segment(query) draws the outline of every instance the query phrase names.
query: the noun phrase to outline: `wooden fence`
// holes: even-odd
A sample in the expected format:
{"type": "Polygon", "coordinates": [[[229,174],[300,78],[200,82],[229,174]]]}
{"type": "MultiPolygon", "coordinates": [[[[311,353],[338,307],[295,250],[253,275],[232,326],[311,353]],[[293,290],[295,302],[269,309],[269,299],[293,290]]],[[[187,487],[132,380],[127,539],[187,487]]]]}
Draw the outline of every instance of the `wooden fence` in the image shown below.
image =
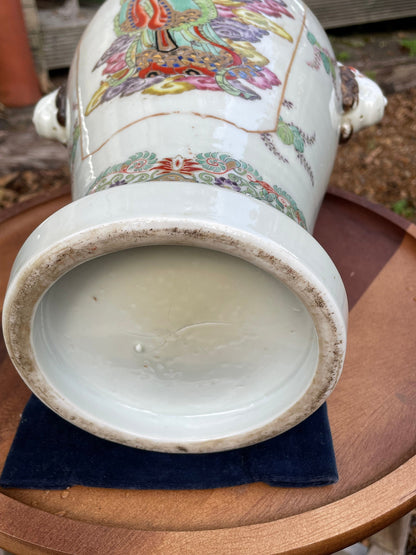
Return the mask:
{"type": "MultiPolygon", "coordinates": [[[[86,25],[95,12],[92,8],[82,7],[77,13],[76,17],[62,18],[62,10],[36,10],[36,0],[21,0],[25,15],[32,48],[39,74],[46,70],[69,67],[78,41],[86,25]]],[[[308,0],[307,3],[325,28],[329,29],[379,21],[416,16],[416,0],[308,0]]],[[[71,0],[71,4],[76,4],[76,0],[71,0]]]]}
{"type": "Polygon", "coordinates": [[[323,26],[327,29],[381,21],[391,20],[416,16],[416,0],[308,0],[306,3],[313,11],[323,26]]]}

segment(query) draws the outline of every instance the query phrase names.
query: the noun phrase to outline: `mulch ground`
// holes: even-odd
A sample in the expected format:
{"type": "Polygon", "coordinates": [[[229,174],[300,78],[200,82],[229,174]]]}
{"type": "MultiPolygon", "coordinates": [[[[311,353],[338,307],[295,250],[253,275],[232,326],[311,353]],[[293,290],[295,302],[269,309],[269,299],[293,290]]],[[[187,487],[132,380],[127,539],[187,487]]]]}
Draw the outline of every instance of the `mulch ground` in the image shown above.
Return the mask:
{"type": "Polygon", "coordinates": [[[0,175],[0,208],[7,208],[18,202],[26,201],[36,196],[41,193],[58,189],[70,183],[69,171],[66,165],[60,168],[52,170],[18,170],[4,175],[0,175]]]}
{"type": "Polygon", "coordinates": [[[348,143],[340,146],[330,184],[360,195],[364,196],[373,201],[387,206],[403,216],[416,222],[416,89],[410,89],[406,91],[389,95],[385,115],[381,123],[361,131],[352,137],[348,143]]]}

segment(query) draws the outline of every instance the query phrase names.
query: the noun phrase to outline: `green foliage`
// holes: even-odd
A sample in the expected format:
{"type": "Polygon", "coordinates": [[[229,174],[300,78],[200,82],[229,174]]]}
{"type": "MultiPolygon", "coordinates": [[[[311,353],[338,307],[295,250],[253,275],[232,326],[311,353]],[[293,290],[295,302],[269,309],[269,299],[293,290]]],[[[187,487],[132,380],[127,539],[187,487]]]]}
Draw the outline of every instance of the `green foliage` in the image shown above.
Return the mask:
{"type": "Polygon", "coordinates": [[[305,144],[300,129],[294,125],[290,125],[284,122],[280,116],[279,123],[277,129],[277,135],[282,142],[286,145],[293,145],[295,149],[298,153],[303,153],[305,148],[305,144]]]}
{"type": "Polygon", "coordinates": [[[288,125],[282,121],[280,121],[277,128],[277,134],[278,136],[285,145],[292,145],[294,141],[294,136],[293,132],[289,126],[290,125],[288,125]]]}
{"type": "Polygon", "coordinates": [[[365,75],[370,79],[375,81],[376,79],[376,71],[372,70],[367,70],[369,71],[365,71],[365,75]]]}
{"type": "Polygon", "coordinates": [[[403,39],[400,41],[400,45],[404,48],[409,51],[409,55],[412,57],[416,57],[416,39],[403,39]]]}
{"type": "Polygon", "coordinates": [[[370,137],[370,138],[366,143],[366,149],[369,153],[377,147],[377,142],[374,137],[370,137]]]}
{"type": "Polygon", "coordinates": [[[299,129],[295,126],[290,126],[290,128],[292,132],[294,137],[293,142],[294,147],[297,152],[302,153],[304,152],[305,146],[304,142],[299,129]]]}
{"type": "Polygon", "coordinates": [[[331,64],[328,56],[321,50],[320,53],[321,58],[327,74],[329,74],[331,70],[331,64]]]}
{"type": "Polygon", "coordinates": [[[411,205],[407,199],[399,199],[401,200],[395,202],[391,207],[394,212],[399,215],[408,219],[412,219],[416,216],[416,212],[415,208],[411,205]]]}
{"type": "Polygon", "coordinates": [[[337,58],[341,63],[345,63],[349,61],[351,57],[350,53],[347,51],[341,51],[337,53],[337,58]]]}

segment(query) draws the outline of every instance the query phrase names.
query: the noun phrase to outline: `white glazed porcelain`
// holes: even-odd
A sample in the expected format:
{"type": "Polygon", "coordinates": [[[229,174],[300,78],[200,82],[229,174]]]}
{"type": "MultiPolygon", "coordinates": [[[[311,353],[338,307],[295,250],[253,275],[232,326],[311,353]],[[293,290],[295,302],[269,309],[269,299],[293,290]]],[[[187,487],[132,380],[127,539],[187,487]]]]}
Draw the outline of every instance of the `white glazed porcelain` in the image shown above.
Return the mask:
{"type": "Polygon", "coordinates": [[[374,99],[364,111],[361,92],[347,113],[343,110],[340,74],[327,38],[314,16],[301,2],[272,0],[235,1],[179,0],[107,0],[87,29],[79,45],[68,81],[65,130],[56,120],[56,92],[39,103],[33,118],[40,134],[69,142],[74,202],[52,215],[27,239],[15,262],[4,307],[4,332],[10,356],[26,383],[48,406],[73,423],[99,436],[132,446],[171,452],[202,452],[222,450],[255,443],[285,431],[303,420],[321,405],[333,389],[341,372],[346,346],[347,301],[342,281],[329,257],[311,235],[331,171],[340,134],[381,118],[384,99],[378,87],[373,92],[374,99]]]}
{"type": "Polygon", "coordinates": [[[353,68],[349,68],[352,72],[358,86],[359,92],[359,101],[354,105],[352,109],[345,112],[342,117],[341,124],[341,136],[348,139],[352,134],[381,120],[384,114],[384,109],[387,103],[387,101],[381,93],[380,89],[376,83],[362,74],[357,70],[353,68]]]}

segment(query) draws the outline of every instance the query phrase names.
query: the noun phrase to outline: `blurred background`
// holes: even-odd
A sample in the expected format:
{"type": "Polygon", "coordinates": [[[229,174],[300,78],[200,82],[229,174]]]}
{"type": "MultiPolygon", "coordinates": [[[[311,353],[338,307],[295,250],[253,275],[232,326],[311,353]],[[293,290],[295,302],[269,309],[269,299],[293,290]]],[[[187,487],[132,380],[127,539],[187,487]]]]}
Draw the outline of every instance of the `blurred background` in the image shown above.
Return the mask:
{"type": "MultiPolygon", "coordinates": [[[[416,220],[416,0],[310,0],[308,4],[326,29],[338,60],[347,65],[351,65],[379,83],[389,101],[383,122],[354,136],[348,143],[340,147],[330,185],[345,189],[386,206],[405,218],[416,220]]],[[[58,188],[70,182],[64,146],[37,137],[31,123],[32,106],[40,95],[50,91],[66,80],[68,69],[81,33],[104,0],[2,0],[0,4],[0,20],[5,28],[0,35],[0,208],[6,208],[17,202],[28,199],[42,191],[58,188]],[[6,37],[11,25],[19,20],[27,39],[17,38],[15,29],[11,38],[6,37]],[[25,45],[29,55],[23,64],[25,45]],[[26,82],[18,88],[19,79],[26,82]]]]}

